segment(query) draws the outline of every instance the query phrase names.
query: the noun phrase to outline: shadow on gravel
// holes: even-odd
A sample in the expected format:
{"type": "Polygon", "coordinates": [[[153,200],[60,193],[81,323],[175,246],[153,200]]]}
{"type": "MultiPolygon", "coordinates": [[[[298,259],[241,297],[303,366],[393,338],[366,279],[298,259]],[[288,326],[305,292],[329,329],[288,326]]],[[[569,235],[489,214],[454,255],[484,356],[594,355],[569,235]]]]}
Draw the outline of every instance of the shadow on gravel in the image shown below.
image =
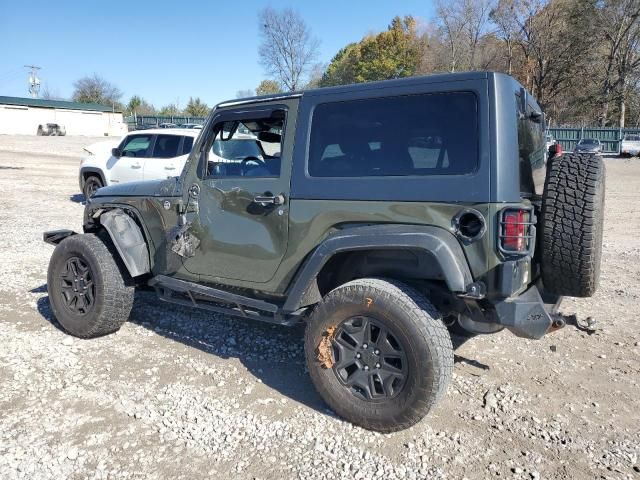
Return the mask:
{"type": "MultiPolygon", "coordinates": [[[[303,324],[292,327],[276,326],[257,321],[241,319],[160,302],[152,291],[136,291],[136,297],[129,321],[164,337],[222,359],[237,358],[247,370],[264,384],[294,401],[299,402],[323,414],[331,414],[316,392],[306,371],[303,347],[304,339],[304,328],[303,324]]],[[[37,300],[37,311],[59,330],[64,331],[52,315],[48,295],[37,300]]],[[[455,354],[455,362],[465,363],[487,371],[488,366],[455,354]]],[[[470,338],[452,335],[454,349],[458,348],[470,338]]],[[[31,290],[32,294],[46,292],[46,284],[31,290]]]]}
{"type": "Polygon", "coordinates": [[[79,203],[84,204],[85,202],[85,197],[83,194],[79,193],[80,194],[74,194],[69,197],[70,201],[74,202],[75,203],[79,203]]]}

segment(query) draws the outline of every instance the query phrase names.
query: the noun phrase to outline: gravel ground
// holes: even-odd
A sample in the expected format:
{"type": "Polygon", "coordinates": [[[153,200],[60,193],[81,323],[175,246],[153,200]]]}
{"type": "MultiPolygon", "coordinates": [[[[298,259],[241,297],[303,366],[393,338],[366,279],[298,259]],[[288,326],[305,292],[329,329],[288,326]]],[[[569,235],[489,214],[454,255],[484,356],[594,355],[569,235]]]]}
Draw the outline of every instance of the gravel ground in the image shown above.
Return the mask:
{"type": "Polygon", "coordinates": [[[82,206],[76,178],[81,146],[96,140],[70,137],[0,137],[0,372],[0,479],[81,478],[301,478],[407,479],[428,478],[640,478],[640,336],[637,325],[640,269],[640,160],[607,159],[608,183],[602,283],[595,298],[566,300],[562,311],[597,319],[597,331],[591,336],[570,326],[539,341],[521,340],[506,332],[467,340],[453,338],[457,345],[455,373],[447,395],[425,420],[409,430],[386,436],[357,428],[337,418],[317,396],[304,369],[302,328],[275,327],[158,303],[150,292],[138,295],[130,321],[117,334],[84,342],[65,335],[52,318],[46,291],[46,269],[53,248],[41,241],[41,231],[58,228],[81,229],[82,206]]]}

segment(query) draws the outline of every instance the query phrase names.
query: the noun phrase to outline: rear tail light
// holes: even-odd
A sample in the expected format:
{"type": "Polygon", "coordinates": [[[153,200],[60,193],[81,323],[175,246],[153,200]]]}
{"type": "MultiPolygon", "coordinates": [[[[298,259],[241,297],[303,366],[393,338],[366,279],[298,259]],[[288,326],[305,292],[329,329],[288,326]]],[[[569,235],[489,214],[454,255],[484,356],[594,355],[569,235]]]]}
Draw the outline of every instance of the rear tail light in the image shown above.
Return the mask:
{"type": "Polygon", "coordinates": [[[532,242],[535,236],[535,228],[532,221],[532,214],[530,210],[524,209],[507,209],[502,211],[500,225],[500,231],[499,235],[500,249],[503,253],[512,254],[522,254],[527,253],[531,250],[532,242]]]}

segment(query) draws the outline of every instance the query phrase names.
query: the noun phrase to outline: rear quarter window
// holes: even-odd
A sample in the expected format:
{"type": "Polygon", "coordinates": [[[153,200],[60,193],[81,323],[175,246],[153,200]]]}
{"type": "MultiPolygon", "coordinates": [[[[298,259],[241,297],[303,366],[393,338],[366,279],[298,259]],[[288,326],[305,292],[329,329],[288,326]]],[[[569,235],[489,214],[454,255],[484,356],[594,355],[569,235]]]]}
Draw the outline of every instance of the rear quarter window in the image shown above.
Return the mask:
{"type": "Polygon", "coordinates": [[[308,174],[312,177],[422,176],[435,175],[455,175],[473,173],[478,165],[478,108],[476,95],[470,92],[450,92],[366,99],[318,104],[313,112],[308,159],[308,174]]]}

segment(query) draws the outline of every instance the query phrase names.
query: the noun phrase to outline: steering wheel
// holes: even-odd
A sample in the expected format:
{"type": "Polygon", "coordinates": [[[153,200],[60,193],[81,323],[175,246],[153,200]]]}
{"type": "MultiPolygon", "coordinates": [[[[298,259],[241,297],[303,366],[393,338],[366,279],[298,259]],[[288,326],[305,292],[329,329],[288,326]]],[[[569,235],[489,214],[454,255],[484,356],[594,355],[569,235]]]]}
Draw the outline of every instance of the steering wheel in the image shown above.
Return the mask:
{"type": "Polygon", "coordinates": [[[266,168],[266,163],[262,160],[257,157],[253,156],[245,157],[241,162],[241,170],[244,175],[250,168],[261,167],[266,168]]]}

